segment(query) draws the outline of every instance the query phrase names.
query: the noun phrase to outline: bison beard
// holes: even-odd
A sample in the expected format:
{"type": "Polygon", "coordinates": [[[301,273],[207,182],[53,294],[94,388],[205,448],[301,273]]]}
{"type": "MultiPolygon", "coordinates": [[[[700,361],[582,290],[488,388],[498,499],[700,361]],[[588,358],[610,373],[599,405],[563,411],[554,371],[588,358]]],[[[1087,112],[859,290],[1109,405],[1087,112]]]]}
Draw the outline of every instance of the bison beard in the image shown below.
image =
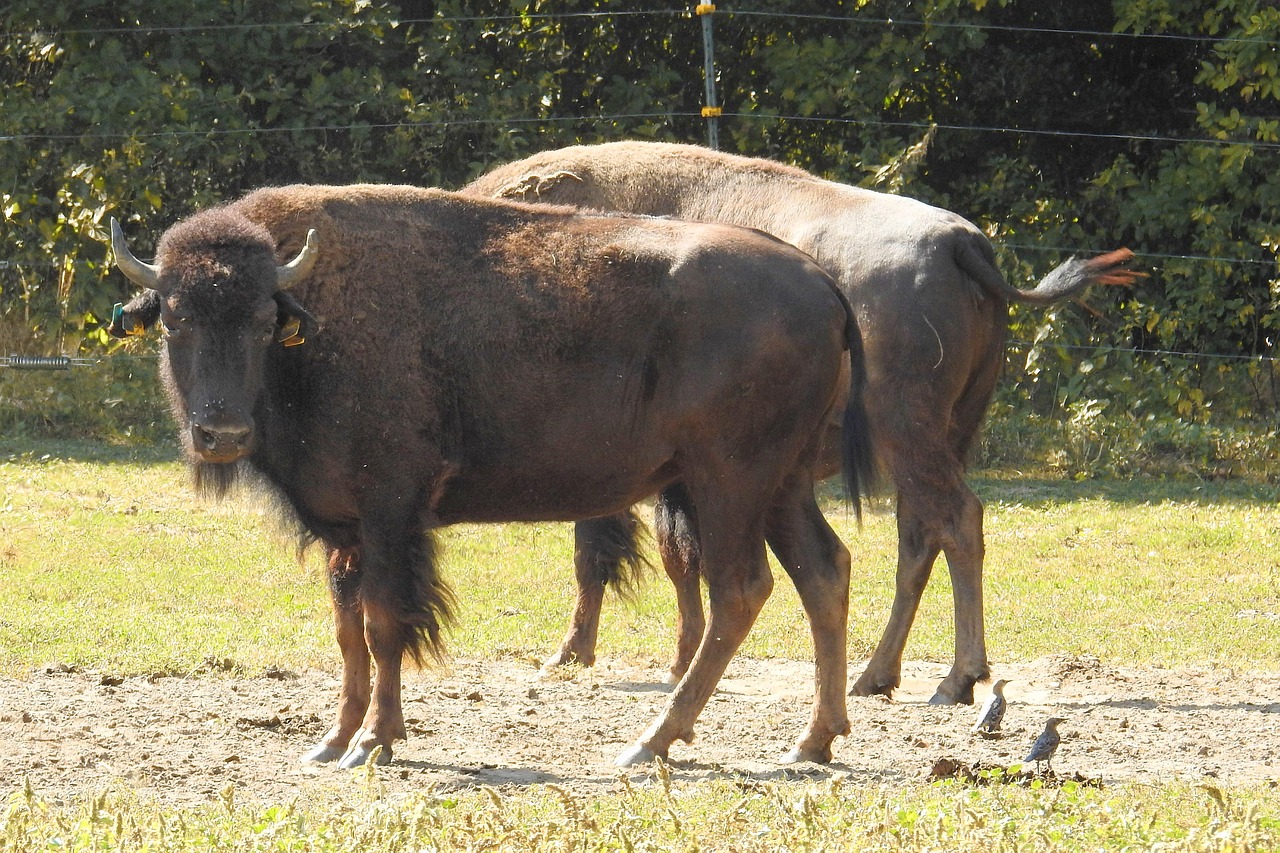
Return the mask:
{"type": "MultiPolygon", "coordinates": [[[[1028,292],[1012,288],[995,268],[992,247],[976,226],[951,213],[907,199],[834,183],[782,164],[667,143],[622,142],[549,151],[496,168],[463,189],[472,194],[750,226],[778,236],[808,253],[833,275],[857,312],[865,341],[868,376],[867,405],[876,454],[896,484],[899,552],[894,604],[880,643],[853,689],[858,695],[888,694],[899,685],[902,655],[915,613],[938,553],[945,553],[953,584],[956,633],[954,665],[933,696],[934,703],[972,703],[974,683],[989,677],[982,602],[983,558],[982,504],[963,480],[966,458],[990,401],[1002,364],[1010,300],[1041,305],[1077,296],[1092,284],[1130,284],[1139,275],[1123,267],[1133,256],[1124,249],[1087,260],[1069,259],[1028,292]]],[[[665,568],[676,588],[681,614],[672,676],[677,679],[687,670],[703,628],[697,547],[663,542],[664,530],[686,530],[693,522],[676,518],[682,508],[659,501],[657,531],[665,568]]],[[[599,605],[608,576],[592,570],[601,563],[584,554],[576,561],[580,602],[562,647],[547,663],[594,659],[599,605]]],[[[827,453],[816,474],[826,477],[839,468],[838,453],[827,453]]],[[[609,521],[596,520],[597,532],[609,521]]]]}
{"type": "Polygon", "coordinates": [[[404,734],[399,671],[406,653],[417,660],[440,654],[453,598],[438,574],[431,531],[455,522],[611,519],[613,539],[591,541],[589,551],[615,563],[637,559],[635,523],[625,513],[637,500],[658,493],[698,518],[698,548],[713,600],[699,654],[656,721],[618,760],[625,764],[665,755],[674,739],[691,739],[694,722],[773,587],[764,551],[767,540],[795,582],[811,623],[817,665],[813,714],[789,759],[830,760],[832,740],[848,730],[844,694],[849,554],[818,512],[810,478],[826,427],[844,393],[849,482],[857,495],[870,470],[859,357],[844,388],[845,353],[862,352],[857,327],[834,283],[810,259],[772,238],[746,229],[577,213],[406,187],[294,187],[265,190],[176,224],[160,241],[154,266],[136,260],[113,227],[117,264],[147,292],[119,312],[119,329],[136,330],[160,319],[166,330],[164,378],[200,486],[220,495],[244,472],[268,483],[311,539],[327,549],[335,629],[344,668],[335,724],[303,759],[359,766],[379,751],[384,762],[404,734]]]}

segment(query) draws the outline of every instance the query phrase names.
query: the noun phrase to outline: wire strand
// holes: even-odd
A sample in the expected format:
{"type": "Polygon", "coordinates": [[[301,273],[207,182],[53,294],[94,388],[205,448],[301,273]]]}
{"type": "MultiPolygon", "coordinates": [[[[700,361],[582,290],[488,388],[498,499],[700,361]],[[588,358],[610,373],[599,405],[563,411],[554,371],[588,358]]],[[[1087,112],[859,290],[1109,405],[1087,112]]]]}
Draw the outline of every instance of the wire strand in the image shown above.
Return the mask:
{"type": "MultiPolygon", "coordinates": [[[[514,21],[534,23],[561,20],[648,16],[668,16],[693,17],[690,9],[669,9],[665,10],[626,10],[585,12],[542,13],[530,15],[511,14],[443,16],[428,18],[361,19],[321,21],[286,21],[234,24],[147,25],[57,29],[59,35],[114,35],[138,33],[176,35],[192,33],[241,31],[267,29],[298,29],[332,27],[357,28],[362,26],[395,27],[419,24],[439,24],[514,21]]],[[[48,32],[41,30],[0,32],[0,38],[37,36],[48,32]]]]}
{"type": "Polygon", "coordinates": [[[730,9],[716,9],[729,16],[771,18],[799,19],[860,25],[903,26],[944,29],[968,29],[1003,32],[1028,33],[1126,39],[1204,42],[1209,43],[1245,43],[1280,44],[1280,41],[1244,36],[1192,36],[1168,33],[1143,33],[1004,25],[957,21],[935,22],[909,19],[852,17],[812,14],[790,14],[762,11],[730,9]]]}
{"type": "MultiPolygon", "coordinates": [[[[505,125],[530,125],[542,123],[590,122],[597,123],[627,120],[672,119],[680,118],[701,119],[701,113],[693,111],[665,111],[594,116],[565,116],[443,119],[418,122],[364,122],[286,127],[212,128],[196,130],[171,130],[144,132],[100,131],[80,133],[45,134],[37,133],[0,136],[0,142],[146,139],[170,137],[220,137],[242,135],[306,132],[343,132],[359,130],[384,130],[505,125]]],[[[764,120],[908,128],[914,130],[926,130],[932,127],[951,131],[1073,138],[1089,138],[1131,142],[1153,142],[1175,144],[1198,144],[1218,146],[1240,146],[1268,151],[1280,149],[1280,143],[1251,140],[1228,140],[1199,137],[1177,137],[1148,134],[1123,134],[938,123],[773,114],[754,112],[723,112],[722,116],[759,121],[764,120]]]]}
{"type": "Polygon", "coordinates": [[[268,134],[302,132],[331,132],[380,129],[413,129],[456,126],[461,127],[493,125],[577,122],[602,122],[624,120],[682,117],[702,118],[698,111],[618,114],[604,116],[522,117],[452,119],[417,122],[375,122],[287,127],[256,127],[195,130],[172,130],[148,132],[95,132],[80,134],[22,134],[0,137],[0,141],[104,139],[156,138],[165,137],[210,137],[264,133],[268,134]]]}
{"type": "Polygon", "coordinates": [[[1255,361],[1269,363],[1280,361],[1278,357],[1262,355],[1226,354],[1202,353],[1172,350],[1124,347],[1109,345],[1078,345],[1043,342],[1039,343],[1024,341],[1007,341],[1007,348],[1027,349],[1037,347],[1068,350],[1077,352],[1108,353],[1115,353],[1196,359],[1203,359],[1229,361],[1255,361]]]}
{"type": "MultiPolygon", "coordinates": [[[[1206,360],[1267,363],[1274,364],[1280,361],[1280,357],[1264,355],[1228,354],[1117,346],[1104,344],[1090,345],[1012,340],[1006,342],[1006,350],[1040,348],[1092,353],[1114,353],[1194,360],[1206,360]]],[[[67,367],[81,368],[102,365],[121,360],[156,360],[159,356],[153,353],[143,354],[115,353],[89,357],[0,355],[0,368],[23,368],[64,369],[54,366],[54,362],[67,367]]]]}
{"type": "Polygon", "coordinates": [[[945,130],[1070,138],[1091,138],[1138,142],[1155,142],[1181,144],[1199,144],[1225,146],[1236,145],[1269,150],[1280,150],[1280,143],[1249,140],[1228,140],[1199,137],[1176,137],[1146,134],[1127,134],[1016,128],[993,126],[965,125],[925,122],[892,121],[861,118],[857,119],[813,116],[783,115],[760,113],[734,113],[724,112],[725,117],[776,119],[799,122],[820,122],[874,126],[904,127],[919,130],[926,130],[932,127],[945,130]]]}
{"type": "MultiPolygon", "coordinates": [[[[338,26],[355,27],[368,26],[395,27],[408,25],[516,21],[534,24],[561,20],[653,16],[693,17],[692,11],[686,7],[660,10],[626,10],[547,13],[443,16],[423,18],[358,19],[345,21],[286,21],[234,24],[147,25],[58,29],[57,33],[63,35],[115,35],[137,33],[160,33],[168,35],[271,29],[302,29],[338,26]]],[[[730,17],[799,20],[848,24],[858,26],[900,26],[941,29],[956,29],[1121,39],[1208,43],[1241,43],[1280,44],[1280,41],[1250,36],[1197,36],[1172,33],[1148,33],[990,24],[973,21],[933,21],[812,14],[785,13],[746,9],[718,8],[716,13],[730,17]]],[[[14,30],[0,33],[0,38],[29,38],[49,32],[45,30],[14,30]]]]}
{"type": "MultiPolygon", "coordinates": [[[[1280,257],[1273,259],[1244,258],[1134,250],[1134,256],[1142,258],[1248,265],[1269,266],[1280,265],[1280,257]]],[[[1014,242],[992,239],[994,248],[1082,256],[1092,256],[1109,250],[1108,248],[1086,247],[1072,247],[1014,242]]],[[[48,267],[60,267],[64,263],[52,259],[40,262],[8,259],[0,259],[0,272],[12,269],[40,269],[48,267]]],[[[72,264],[96,268],[100,263],[83,259],[73,259],[72,264]]]]}

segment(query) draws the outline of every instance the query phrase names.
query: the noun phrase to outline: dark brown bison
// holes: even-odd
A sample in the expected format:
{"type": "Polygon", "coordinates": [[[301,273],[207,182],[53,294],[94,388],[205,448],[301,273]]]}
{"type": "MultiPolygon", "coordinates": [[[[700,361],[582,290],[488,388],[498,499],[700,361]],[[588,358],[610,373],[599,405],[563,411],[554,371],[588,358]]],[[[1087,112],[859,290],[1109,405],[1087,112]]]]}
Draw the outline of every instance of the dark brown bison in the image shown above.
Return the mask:
{"type": "Polygon", "coordinates": [[[163,375],[199,483],[220,492],[241,472],[252,471],[278,492],[308,538],[327,548],[336,635],[345,665],[335,725],[303,759],[357,765],[406,736],[400,698],[402,656],[438,655],[452,600],[433,559],[432,530],[456,522],[574,520],[622,512],[644,497],[675,489],[698,519],[711,614],[698,655],[655,723],[617,760],[625,765],[665,755],[674,739],[691,739],[694,722],[771,590],[766,540],[799,588],[814,636],[817,670],[813,715],[791,758],[829,761],[832,739],[848,730],[845,706],[848,553],[819,514],[809,474],[837,399],[847,399],[849,478],[855,496],[871,463],[861,407],[861,357],[846,386],[845,352],[862,346],[849,307],[832,281],[811,259],[768,235],[735,227],[588,214],[407,187],[298,186],[257,192],[179,223],[163,234],[154,266],[134,259],[113,222],[113,246],[119,267],[146,291],[117,314],[115,330],[136,332],[160,318],[165,332],[163,375]]]}
{"type": "MultiPolygon", "coordinates": [[[[934,703],[972,703],[974,682],[989,678],[982,601],[983,556],[982,505],[963,480],[965,461],[988,406],[1001,368],[1011,300],[1042,305],[1075,296],[1094,283],[1129,283],[1135,274],[1122,268],[1132,255],[1124,249],[1086,261],[1069,259],[1028,292],[1012,288],[996,269],[991,244],[974,225],[954,214],[908,199],[838,184],[774,162],[724,154],[694,146],[638,142],[621,142],[546,152],[491,170],[463,190],[473,194],[744,225],[771,233],[809,253],[836,278],[857,313],[864,338],[868,377],[867,403],[876,453],[896,485],[899,550],[895,597],[885,633],[852,691],[858,695],[889,694],[899,685],[902,654],[922,594],[939,551],[945,552],[954,590],[956,640],[954,665],[933,696],[934,703]]],[[[567,637],[548,665],[573,660],[592,663],[598,616],[605,583],[625,578],[628,553],[608,545],[630,521],[622,516],[578,525],[579,600],[567,637]]],[[[678,506],[660,500],[655,521],[664,564],[677,589],[681,614],[673,676],[679,677],[690,664],[703,623],[695,547],[681,534],[693,528],[678,506]]],[[[834,471],[829,457],[819,475],[834,471]]]]}

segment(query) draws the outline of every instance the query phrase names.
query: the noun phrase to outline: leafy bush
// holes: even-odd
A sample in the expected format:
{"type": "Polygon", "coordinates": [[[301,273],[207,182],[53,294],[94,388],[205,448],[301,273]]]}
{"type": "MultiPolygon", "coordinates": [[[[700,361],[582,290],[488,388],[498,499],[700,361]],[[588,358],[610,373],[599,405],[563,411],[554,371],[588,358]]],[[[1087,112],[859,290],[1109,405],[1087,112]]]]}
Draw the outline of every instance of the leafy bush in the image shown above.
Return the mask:
{"type": "MultiPolygon", "coordinates": [[[[913,195],[973,219],[994,239],[1006,277],[1023,286],[1070,254],[1130,245],[1152,275],[1141,287],[1090,294],[1096,316],[1073,307],[1015,310],[1012,337],[1036,345],[1023,365],[1010,365],[1018,417],[1075,422],[1081,463],[1105,464],[1089,424],[1151,424],[1184,440],[1258,419],[1264,435],[1277,412],[1275,358],[1280,337],[1280,171],[1273,166],[1280,147],[1279,7],[1250,0],[1083,0],[1074,4],[1016,0],[776,0],[759,8],[722,10],[713,15],[722,148],[794,162],[837,180],[913,195]],[[1222,363],[1170,356],[1184,351],[1250,359],[1246,377],[1222,363]]],[[[626,138],[704,140],[701,20],[653,0],[617,7],[596,0],[397,3],[390,0],[291,0],[269,5],[73,1],[15,5],[0,36],[0,176],[0,327],[21,327],[23,352],[102,351],[101,323],[130,287],[108,267],[105,222],[119,215],[141,257],[166,226],[189,212],[265,184],[368,181],[458,186],[486,166],[555,145],[626,138]]]]}

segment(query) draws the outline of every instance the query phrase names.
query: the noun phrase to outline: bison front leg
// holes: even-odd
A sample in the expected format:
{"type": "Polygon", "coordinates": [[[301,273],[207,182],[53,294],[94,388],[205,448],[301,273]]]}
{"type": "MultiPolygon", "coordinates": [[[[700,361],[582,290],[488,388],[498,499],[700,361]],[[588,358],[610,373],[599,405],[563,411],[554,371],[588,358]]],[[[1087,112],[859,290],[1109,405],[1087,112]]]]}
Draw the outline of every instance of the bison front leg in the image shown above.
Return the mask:
{"type": "Polygon", "coordinates": [[[358,597],[360,574],[357,556],[352,551],[333,549],[329,559],[330,590],[334,615],[336,636],[343,662],[343,674],[338,703],[337,721],[318,744],[302,756],[303,763],[336,761],[344,755],[366,712],[370,701],[370,657],[364,634],[364,613],[358,597]]]}
{"type": "Polygon", "coordinates": [[[371,521],[363,523],[359,598],[363,614],[363,640],[373,663],[373,686],[368,706],[338,765],[346,769],[367,763],[380,747],[379,763],[391,762],[393,742],[407,738],[401,699],[402,662],[407,652],[420,664],[428,655],[438,658],[442,654],[443,626],[451,620],[452,594],[436,575],[434,560],[434,540],[420,520],[423,510],[412,507],[388,506],[385,501],[365,511],[371,521]]]}
{"type": "Polygon", "coordinates": [[[568,631],[558,651],[545,662],[542,668],[544,675],[555,667],[575,663],[585,666],[594,666],[601,609],[606,588],[612,585],[617,592],[626,593],[637,583],[645,562],[638,549],[637,538],[642,525],[632,511],[580,521],[575,526],[575,548],[574,557],[577,586],[577,600],[568,631]]]}
{"type": "Polygon", "coordinates": [[[366,764],[380,747],[377,764],[388,764],[393,758],[393,741],[407,739],[401,700],[402,663],[405,648],[400,621],[395,611],[368,601],[365,605],[364,640],[371,654],[374,664],[372,697],[359,729],[350,739],[349,746],[339,762],[339,767],[347,769],[366,764]]]}

